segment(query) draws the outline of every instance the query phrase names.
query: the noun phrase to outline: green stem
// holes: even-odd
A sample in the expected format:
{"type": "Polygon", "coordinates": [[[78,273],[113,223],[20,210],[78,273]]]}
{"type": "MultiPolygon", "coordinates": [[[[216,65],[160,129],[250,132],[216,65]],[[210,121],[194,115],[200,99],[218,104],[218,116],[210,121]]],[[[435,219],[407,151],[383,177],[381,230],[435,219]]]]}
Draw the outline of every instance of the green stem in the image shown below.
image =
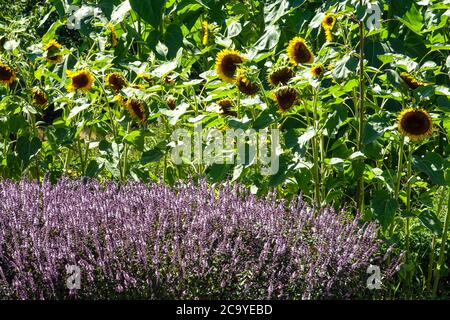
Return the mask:
{"type": "MultiPolygon", "coordinates": [[[[430,255],[429,256],[429,260],[428,273],[426,283],[426,289],[427,291],[431,291],[431,283],[434,270],[435,257],[436,239],[437,239],[435,235],[433,235],[432,239],[430,255]]],[[[445,189],[442,189],[441,193],[439,197],[439,202],[437,208],[437,214],[439,218],[441,212],[445,196],[445,189]]]]}
{"type": "MultiPolygon", "coordinates": [[[[358,147],[358,151],[362,151],[362,147],[364,123],[364,112],[365,114],[364,105],[365,96],[364,73],[364,43],[365,41],[364,22],[360,20],[359,25],[360,37],[359,60],[359,101],[357,113],[358,119],[358,136],[357,141],[358,147]]],[[[362,172],[358,180],[357,185],[357,209],[361,214],[364,210],[364,172],[362,172]]],[[[360,160],[360,164],[364,167],[364,160],[360,160]]],[[[360,4],[362,7],[362,0],[361,0],[360,4]]]]}
{"type": "Polygon", "coordinates": [[[314,185],[315,189],[314,196],[314,200],[317,207],[320,207],[321,203],[321,188],[320,184],[319,165],[319,148],[318,133],[319,125],[317,109],[318,90],[314,88],[313,105],[313,116],[314,136],[312,140],[312,145],[314,168],[314,185]]]}
{"type": "MultiPolygon", "coordinates": [[[[128,168],[127,169],[128,163],[128,152],[129,148],[128,144],[125,143],[124,149],[123,160],[122,177],[123,178],[125,178],[126,177],[128,168]]],[[[128,135],[130,128],[130,123],[128,123],[127,128],[126,134],[127,133],[128,135]]]]}
{"type": "Polygon", "coordinates": [[[444,264],[445,260],[445,252],[448,235],[448,231],[450,220],[450,187],[448,190],[448,195],[447,212],[443,229],[443,232],[441,242],[440,252],[438,262],[435,269],[434,276],[433,295],[436,296],[440,279],[440,275],[441,269],[444,264]]]}
{"type": "MultiPolygon", "coordinates": [[[[403,169],[403,161],[404,147],[405,141],[404,136],[402,136],[400,142],[400,146],[398,154],[397,176],[394,194],[394,198],[397,202],[398,201],[401,182],[402,173],[403,169]]],[[[389,230],[389,236],[392,237],[393,235],[394,227],[394,223],[392,223],[389,230]]]]}
{"type": "Polygon", "coordinates": [[[78,149],[80,160],[81,172],[81,176],[84,176],[85,174],[85,163],[83,155],[83,152],[80,139],[78,137],[77,139],[77,143],[78,149]]]}
{"type": "MultiPolygon", "coordinates": [[[[408,146],[407,170],[406,203],[406,214],[407,214],[405,226],[405,249],[406,251],[405,256],[405,260],[408,265],[411,261],[410,242],[411,234],[410,236],[411,222],[411,191],[412,185],[411,187],[412,173],[412,157],[413,149],[411,143],[408,146]]],[[[406,275],[406,282],[407,290],[409,291],[411,286],[411,282],[413,274],[413,271],[408,271],[406,275]]]]}

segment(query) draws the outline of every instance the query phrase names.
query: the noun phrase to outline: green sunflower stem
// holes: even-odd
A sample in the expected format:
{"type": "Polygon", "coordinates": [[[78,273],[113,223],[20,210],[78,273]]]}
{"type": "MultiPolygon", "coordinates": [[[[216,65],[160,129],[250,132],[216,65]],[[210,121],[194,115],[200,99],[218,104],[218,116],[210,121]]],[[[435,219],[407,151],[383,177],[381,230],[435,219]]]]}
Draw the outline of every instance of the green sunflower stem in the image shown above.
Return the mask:
{"type": "Polygon", "coordinates": [[[436,296],[439,284],[441,272],[441,269],[444,264],[445,260],[445,251],[447,242],[448,234],[448,230],[450,222],[450,188],[448,188],[448,195],[447,212],[443,229],[441,242],[439,258],[434,273],[433,296],[436,296]]]}
{"type": "MultiPolygon", "coordinates": [[[[123,159],[122,176],[123,179],[127,179],[126,178],[128,167],[128,156],[129,148],[128,144],[125,144],[124,149],[123,159]]],[[[127,129],[126,133],[128,134],[130,130],[130,123],[127,124],[127,129]]]]}
{"type": "MultiPolygon", "coordinates": [[[[426,288],[427,292],[432,290],[431,285],[434,269],[435,259],[435,253],[437,236],[433,235],[432,240],[430,253],[429,258],[428,273],[426,283],[426,288]]],[[[440,216],[445,196],[445,189],[442,189],[442,190],[439,197],[439,202],[437,208],[437,215],[440,216]]]]}
{"type": "Polygon", "coordinates": [[[80,138],[77,138],[77,145],[79,154],[80,162],[80,170],[81,176],[84,176],[85,174],[85,160],[83,154],[83,150],[81,144],[80,138]]]}
{"type": "MultiPolygon", "coordinates": [[[[402,175],[403,168],[403,164],[404,148],[405,140],[404,136],[401,136],[401,137],[398,154],[397,175],[394,193],[394,198],[397,202],[399,199],[400,188],[402,175]]],[[[395,225],[393,221],[390,226],[389,231],[389,237],[392,237],[393,235],[395,225]]]]}
{"type": "Polygon", "coordinates": [[[318,134],[319,128],[319,122],[317,109],[318,97],[318,90],[314,88],[313,103],[313,120],[314,136],[312,142],[314,169],[313,174],[314,172],[314,201],[317,207],[320,207],[322,201],[321,196],[321,190],[319,168],[319,138],[318,134]]]}
{"type": "MultiPolygon", "coordinates": [[[[411,261],[410,252],[410,228],[411,220],[410,216],[411,212],[411,191],[412,185],[411,187],[412,171],[412,157],[413,149],[410,143],[408,147],[407,170],[407,188],[406,211],[407,215],[405,227],[405,234],[406,256],[406,263],[409,263],[411,261]]],[[[407,285],[409,286],[411,280],[412,272],[407,275],[407,285]]]]}
{"type": "MultiPolygon", "coordinates": [[[[364,72],[364,51],[365,37],[364,22],[360,20],[359,25],[360,36],[359,59],[359,100],[357,113],[358,119],[358,132],[357,145],[358,151],[362,151],[363,147],[364,121],[364,112],[365,114],[364,105],[365,95],[364,72]]],[[[364,168],[363,168],[360,176],[357,183],[357,208],[358,212],[363,213],[364,209],[364,168]]],[[[360,165],[364,167],[364,160],[360,160],[360,165]]],[[[363,1],[360,1],[361,6],[363,1]]]]}

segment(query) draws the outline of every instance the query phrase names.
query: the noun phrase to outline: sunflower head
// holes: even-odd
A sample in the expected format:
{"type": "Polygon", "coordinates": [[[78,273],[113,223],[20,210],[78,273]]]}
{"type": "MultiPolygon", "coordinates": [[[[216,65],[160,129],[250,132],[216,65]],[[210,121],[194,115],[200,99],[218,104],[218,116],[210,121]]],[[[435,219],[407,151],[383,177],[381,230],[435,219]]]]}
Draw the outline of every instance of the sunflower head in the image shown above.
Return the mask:
{"type": "Polygon", "coordinates": [[[71,92],[79,90],[86,92],[88,91],[92,88],[95,78],[88,70],[84,69],[79,71],[74,72],[69,70],[67,72],[67,76],[70,78],[71,82],[68,89],[71,92]]]}
{"type": "Polygon", "coordinates": [[[49,63],[54,64],[61,63],[64,57],[61,53],[60,55],[60,50],[62,47],[60,43],[58,43],[58,41],[54,39],[53,39],[48,42],[44,48],[45,52],[45,58],[49,63]]]}
{"type": "Polygon", "coordinates": [[[400,76],[404,82],[408,85],[408,87],[412,89],[416,89],[419,87],[421,87],[426,85],[428,84],[417,79],[412,75],[406,72],[402,72],[401,71],[400,76]]]}
{"type": "Polygon", "coordinates": [[[11,67],[0,62],[0,84],[6,85],[8,86],[12,84],[16,79],[16,74],[14,70],[11,67]]]}
{"type": "Polygon", "coordinates": [[[245,60],[237,50],[224,49],[217,55],[216,59],[215,68],[219,78],[226,82],[230,83],[234,83],[237,69],[245,60]]]}
{"type": "Polygon", "coordinates": [[[173,96],[169,96],[166,100],[166,103],[168,107],[170,110],[174,110],[176,108],[177,102],[175,98],[173,96]]]}
{"type": "Polygon", "coordinates": [[[110,74],[106,77],[106,81],[107,83],[115,93],[117,93],[127,86],[127,82],[125,78],[119,73],[117,72],[115,72],[110,74]]]}
{"type": "Polygon", "coordinates": [[[307,63],[314,63],[314,55],[310,49],[307,45],[304,39],[300,37],[296,37],[289,41],[287,52],[290,62],[296,65],[307,63]]]}
{"type": "Polygon", "coordinates": [[[208,20],[207,22],[206,20],[202,22],[202,42],[203,46],[207,46],[208,45],[209,37],[209,27],[208,20]]]}
{"type": "Polygon", "coordinates": [[[243,69],[239,69],[237,73],[236,81],[236,85],[240,92],[250,96],[254,96],[258,91],[259,89],[258,85],[251,81],[247,76],[247,71],[243,69]]]}
{"type": "Polygon", "coordinates": [[[325,70],[323,66],[320,64],[314,64],[311,68],[310,70],[311,74],[314,78],[318,78],[322,76],[325,70]]]}
{"type": "Polygon", "coordinates": [[[284,66],[279,68],[275,68],[269,72],[267,80],[270,86],[272,87],[276,87],[279,85],[286,85],[289,81],[294,75],[294,71],[290,68],[286,66],[284,66]]]}
{"type": "Polygon", "coordinates": [[[42,107],[47,105],[48,103],[48,97],[46,93],[42,90],[38,88],[34,88],[32,91],[32,95],[33,103],[38,106],[42,107]]]}
{"type": "Polygon", "coordinates": [[[108,23],[107,26],[108,32],[109,30],[110,44],[112,48],[113,48],[117,47],[118,43],[118,37],[117,32],[115,27],[112,23],[108,23]]]}
{"type": "Polygon", "coordinates": [[[141,124],[145,122],[147,118],[147,114],[146,105],[144,101],[139,99],[131,98],[126,100],[125,105],[126,108],[130,114],[132,118],[139,122],[141,124]]]}
{"type": "Polygon", "coordinates": [[[326,30],[332,30],[336,22],[336,16],[332,13],[327,13],[322,21],[322,27],[326,30]]]}
{"type": "Polygon", "coordinates": [[[220,106],[222,114],[226,116],[236,116],[236,112],[235,112],[231,110],[234,106],[232,101],[230,99],[226,98],[217,102],[218,105],[220,106]]]}
{"type": "Polygon", "coordinates": [[[294,88],[287,86],[280,88],[273,93],[273,97],[279,108],[282,112],[286,111],[292,107],[297,100],[298,96],[297,92],[294,88]]]}
{"type": "Polygon", "coordinates": [[[408,136],[410,140],[415,141],[419,141],[424,139],[432,135],[433,129],[433,125],[431,117],[426,110],[422,109],[407,108],[402,111],[398,117],[398,128],[401,134],[405,136],[408,136]]]}

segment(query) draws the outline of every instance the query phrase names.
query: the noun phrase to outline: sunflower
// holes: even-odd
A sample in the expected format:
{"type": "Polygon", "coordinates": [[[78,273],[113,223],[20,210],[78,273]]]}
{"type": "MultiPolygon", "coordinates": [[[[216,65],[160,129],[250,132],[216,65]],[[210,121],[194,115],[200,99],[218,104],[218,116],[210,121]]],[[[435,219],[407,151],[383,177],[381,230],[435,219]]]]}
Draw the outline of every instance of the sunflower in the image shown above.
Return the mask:
{"type": "Polygon", "coordinates": [[[326,39],[327,42],[332,42],[333,38],[332,37],[332,32],[331,32],[336,22],[336,18],[334,14],[330,13],[326,14],[322,22],[322,26],[325,31],[326,39]]]}
{"type": "Polygon", "coordinates": [[[408,87],[412,89],[416,89],[419,87],[427,85],[427,83],[420,81],[410,74],[406,72],[402,72],[401,71],[400,76],[403,80],[408,86],[408,87]]]}
{"type": "Polygon", "coordinates": [[[234,106],[231,100],[227,98],[219,101],[217,103],[220,107],[223,115],[228,116],[235,116],[237,115],[236,112],[235,112],[231,110],[234,106]]]}
{"type": "Polygon", "coordinates": [[[1,62],[0,63],[0,84],[6,85],[10,85],[11,84],[15,81],[16,77],[16,73],[15,72],[12,68],[7,65],[6,65],[1,62]]]}
{"type": "Polygon", "coordinates": [[[61,63],[64,57],[63,55],[59,54],[62,47],[60,43],[58,43],[55,39],[51,39],[44,48],[46,52],[46,56],[45,57],[48,62],[52,64],[56,64],[61,63]]]}
{"type": "Polygon", "coordinates": [[[247,78],[246,71],[242,69],[239,69],[237,73],[236,82],[236,86],[238,87],[239,91],[245,94],[250,96],[254,96],[258,91],[259,89],[258,85],[252,82],[247,78]]]}
{"type": "Polygon", "coordinates": [[[166,103],[170,110],[174,110],[176,107],[176,102],[177,102],[175,98],[171,96],[166,99],[166,103]]]}
{"type": "Polygon", "coordinates": [[[281,84],[282,85],[286,85],[289,81],[294,75],[294,71],[291,68],[287,67],[282,67],[272,70],[268,75],[267,80],[270,86],[275,87],[281,84]]]}
{"type": "Polygon", "coordinates": [[[71,83],[68,89],[70,91],[75,91],[79,90],[84,91],[89,91],[92,87],[95,79],[91,73],[87,70],[84,70],[86,69],[75,72],[68,70],[67,73],[68,77],[71,79],[71,83]]]}
{"type": "Polygon", "coordinates": [[[409,137],[413,141],[419,141],[424,139],[432,135],[433,129],[433,125],[431,117],[426,110],[422,109],[406,108],[408,109],[403,110],[398,117],[398,128],[401,134],[409,137]]]}
{"type": "Polygon", "coordinates": [[[115,27],[112,23],[108,23],[107,26],[108,31],[109,29],[110,37],[110,41],[111,47],[116,48],[118,44],[118,37],[117,32],[115,27]]]}
{"type": "Polygon", "coordinates": [[[107,84],[111,87],[113,91],[117,93],[127,86],[127,82],[125,78],[119,73],[117,72],[116,72],[109,74],[106,78],[106,80],[107,84]]]}
{"type": "Polygon", "coordinates": [[[32,91],[32,93],[33,103],[38,106],[46,106],[48,103],[48,97],[46,93],[42,90],[38,88],[34,88],[32,91]]]}
{"type": "Polygon", "coordinates": [[[318,78],[322,75],[325,69],[324,68],[321,64],[315,64],[311,67],[310,71],[313,77],[318,78]]]}
{"type": "Polygon", "coordinates": [[[219,78],[226,82],[231,83],[235,82],[235,74],[237,70],[239,65],[245,61],[244,56],[243,58],[237,50],[224,49],[217,55],[216,60],[215,68],[219,78]]]}
{"type": "Polygon", "coordinates": [[[273,97],[277,104],[280,110],[283,112],[289,109],[293,106],[296,101],[298,96],[297,92],[294,88],[287,86],[279,88],[279,89],[273,93],[273,97]]]}
{"type": "Polygon", "coordinates": [[[207,46],[208,45],[209,37],[209,25],[207,21],[206,20],[202,22],[202,42],[203,46],[207,46]]]}
{"type": "Polygon", "coordinates": [[[144,123],[147,118],[147,115],[146,106],[145,102],[139,99],[132,98],[126,100],[125,105],[126,108],[130,114],[132,118],[136,120],[141,123],[144,123]]]}
{"type": "Polygon", "coordinates": [[[312,63],[314,60],[314,55],[309,48],[306,43],[304,39],[300,37],[296,37],[291,40],[290,41],[287,49],[287,53],[290,61],[295,65],[298,65],[304,63],[312,63]]]}

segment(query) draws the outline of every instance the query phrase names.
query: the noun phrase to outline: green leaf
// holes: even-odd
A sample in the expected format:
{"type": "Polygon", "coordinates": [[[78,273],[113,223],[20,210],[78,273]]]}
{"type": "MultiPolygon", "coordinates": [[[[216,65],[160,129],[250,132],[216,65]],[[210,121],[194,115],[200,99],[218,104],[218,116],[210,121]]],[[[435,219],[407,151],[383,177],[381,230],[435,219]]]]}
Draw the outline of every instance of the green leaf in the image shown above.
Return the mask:
{"type": "Polygon", "coordinates": [[[119,23],[123,21],[125,17],[131,9],[131,7],[129,1],[127,0],[120,4],[119,6],[115,7],[111,14],[111,23],[115,24],[119,23]]]}
{"type": "Polygon", "coordinates": [[[310,127],[299,137],[297,142],[298,142],[300,148],[301,148],[305,147],[309,140],[311,140],[316,134],[316,132],[314,128],[312,127],[310,127]]]}
{"type": "Polygon", "coordinates": [[[181,29],[178,25],[174,24],[170,24],[167,28],[165,36],[165,43],[168,49],[167,58],[169,59],[173,59],[176,55],[179,49],[179,48],[183,46],[183,33],[181,29]]]}
{"type": "Polygon", "coordinates": [[[42,143],[38,137],[33,137],[30,141],[28,138],[24,137],[19,137],[17,141],[16,149],[19,159],[21,159],[24,167],[27,167],[30,163],[34,156],[36,156],[40,150],[42,146],[42,143]]]}
{"type": "Polygon", "coordinates": [[[447,113],[450,113],[450,100],[448,97],[440,96],[436,99],[437,105],[437,107],[441,110],[447,113]]]}
{"type": "Polygon", "coordinates": [[[424,210],[418,217],[422,224],[429,230],[434,234],[440,236],[442,233],[442,224],[440,220],[436,215],[435,213],[429,210],[424,210]]]}
{"type": "Polygon", "coordinates": [[[438,185],[446,185],[443,172],[444,172],[444,161],[440,155],[432,152],[427,152],[427,154],[421,158],[414,156],[413,159],[413,164],[414,168],[418,171],[426,174],[430,178],[432,182],[438,185]]]}
{"type": "Polygon", "coordinates": [[[91,160],[88,165],[86,169],[85,175],[88,177],[96,177],[101,170],[101,168],[96,160],[91,160]]]}
{"type": "Polygon", "coordinates": [[[403,18],[398,18],[399,20],[400,21],[412,31],[417,34],[422,35],[423,19],[421,12],[420,12],[415,4],[412,4],[412,5],[409,11],[405,14],[403,18]]]}
{"type": "Polygon", "coordinates": [[[211,178],[212,182],[219,182],[225,180],[228,174],[233,166],[230,164],[214,164],[209,167],[207,174],[211,178]]]}
{"type": "Polygon", "coordinates": [[[134,146],[137,150],[142,151],[144,147],[145,137],[145,136],[149,134],[140,130],[136,130],[127,134],[124,138],[124,142],[128,143],[134,146]]]}
{"type": "Polygon", "coordinates": [[[163,10],[165,7],[165,0],[130,0],[131,7],[144,21],[148,23],[156,29],[158,28],[162,21],[163,10]]]}
{"type": "Polygon", "coordinates": [[[60,20],[56,20],[58,21],[55,21],[46,33],[42,38],[42,40],[43,44],[47,44],[51,39],[55,38],[55,34],[58,28],[62,26],[63,24],[60,20]]]}
{"type": "Polygon", "coordinates": [[[74,107],[70,112],[68,117],[67,120],[70,120],[78,114],[89,107],[91,105],[88,103],[84,103],[84,104],[74,107]]]}
{"type": "Polygon", "coordinates": [[[146,164],[159,161],[164,155],[164,153],[161,149],[157,148],[156,148],[143,152],[140,162],[142,165],[146,165],[146,164]]]}
{"type": "Polygon", "coordinates": [[[231,38],[238,36],[241,32],[242,30],[242,26],[240,22],[238,21],[233,21],[228,25],[226,33],[226,37],[230,39],[231,38]]]}
{"type": "Polygon", "coordinates": [[[351,76],[349,75],[354,75],[358,65],[358,59],[350,55],[345,55],[341,60],[337,61],[334,68],[332,72],[333,77],[336,79],[346,79],[351,76]]]}
{"type": "Polygon", "coordinates": [[[376,140],[386,132],[389,128],[387,120],[383,118],[378,117],[374,117],[366,121],[364,129],[363,144],[365,145],[369,144],[376,140]]]}
{"type": "Polygon", "coordinates": [[[276,47],[279,41],[279,40],[281,33],[278,27],[273,25],[269,25],[266,29],[264,33],[261,37],[261,38],[257,40],[253,47],[254,48],[259,51],[270,50],[276,47]]]}
{"type": "Polygon", "coordinates": [[[372,203],[372,208],[374,217],[379,221],[381,225],[385,230],[391,225],[394,220],[395,214],[398,207],[398,201],[391,197],[389,192],[385,190],[378,190],[374,192],[372,203]]]}

